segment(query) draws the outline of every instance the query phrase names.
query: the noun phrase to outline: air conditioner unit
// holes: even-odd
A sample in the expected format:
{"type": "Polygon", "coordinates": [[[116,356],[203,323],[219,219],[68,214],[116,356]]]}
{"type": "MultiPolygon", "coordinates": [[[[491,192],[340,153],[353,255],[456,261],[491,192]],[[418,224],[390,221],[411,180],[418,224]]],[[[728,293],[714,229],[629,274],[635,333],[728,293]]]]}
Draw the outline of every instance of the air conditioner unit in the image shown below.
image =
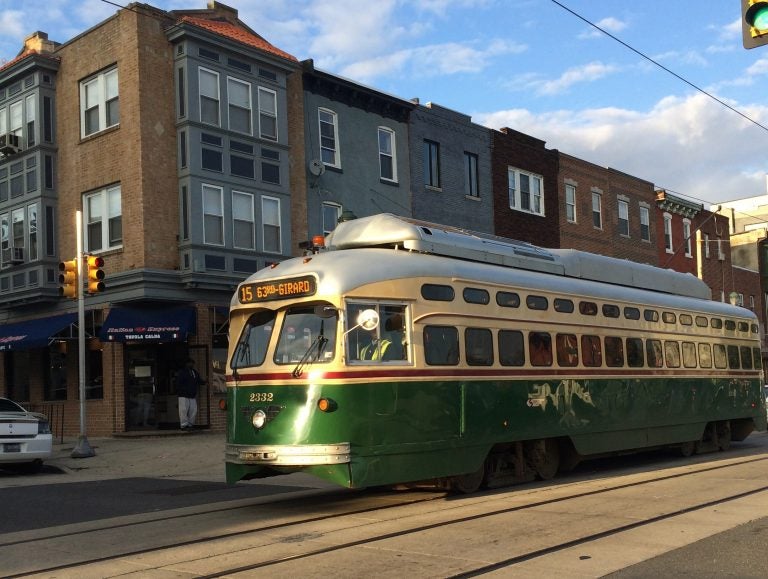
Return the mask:
{"type": "Polygon", "coordinates": [[[12,250],[12,254],[10,262],[13,264],[19,264],[24,263],[24,248],[18,248],[14,247],[12,250]]]}
{"type": "Polygon", "coordinates": [[[0,153],[7,156],[20,152],[21,148],[20,144],[21,140],[18,134],[8,133],[0,135],[0,153]]]}

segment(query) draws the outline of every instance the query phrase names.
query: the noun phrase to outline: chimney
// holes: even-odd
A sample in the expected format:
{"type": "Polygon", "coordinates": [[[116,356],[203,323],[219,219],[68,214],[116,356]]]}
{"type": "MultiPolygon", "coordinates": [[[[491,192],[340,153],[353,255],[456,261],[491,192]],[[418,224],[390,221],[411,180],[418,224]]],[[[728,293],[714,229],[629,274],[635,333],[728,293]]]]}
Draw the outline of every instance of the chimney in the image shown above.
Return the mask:
{"type": "Polygon", "coordinates": [[[41,54],[52,54],[58,45],[58,43],[49,40],[47,33],[40,31],[36,31],[27,37],[24,42],[24,48],[22,52],[30,51],[34,51],[41,54]]]}

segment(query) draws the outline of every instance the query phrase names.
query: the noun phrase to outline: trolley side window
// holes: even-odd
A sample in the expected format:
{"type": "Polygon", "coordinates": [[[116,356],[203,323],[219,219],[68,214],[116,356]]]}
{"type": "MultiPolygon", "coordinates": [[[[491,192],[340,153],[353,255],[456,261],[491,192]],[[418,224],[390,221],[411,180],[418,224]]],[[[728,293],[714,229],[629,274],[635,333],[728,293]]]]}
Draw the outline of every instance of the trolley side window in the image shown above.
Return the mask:
{"type": "Polygon", "coordinates": [[[626,342],[627,350],[627,362],[629,367],[637,368],[644,366],[644,356],[642,339],[638,338],[627,338],[626,342]]]}
{"type": "Polygon", "coordinates": [[[721,344],[714,344],[714,360],[715,368],[719,369],[723,369],[727,368],[728,364],[728,359],[725,346],[721,344]]]}
{"type": "Polygon", "coordinates": [[[356,302],[347,304],[346,315],[347,328],[346,333],[346,339],[347,359],[352,362],[377,363],[391,361],[406,361],[408,356],[408,333],[406,329],[406,306],[399,304],[383,304],[370,302],[364,303],[356,302]],[[374,329],[367,329],[358,324],[359,315],[366,310],[373,310],[379,315],[379,323],[374,329]]]}
{"type": "Polygon", "coordinates": [[[529,332],[529,347],[530,363],[534,366],[552,366],[552,342],[550,334],[546,332],[529,332]]]}
{"type": "Polygon", "coordinates": [[[699,363],[702,368],[712,368],[712,353],[710,344],[706,343],[699,343],[698,346],[699,363]]]}
{"type": "Polygon", "coordinates": [[[760,348],[753,348],[753,352],[754,366],[757,370],[762,368],[761,353],[760,348]]]}
{"type": "Polygon", "coordinates": [[[425,326],[424,331],[424,342],[425,362],[429,365],[457,365],[459,361],[459,351],[458,332],[457,328],[450,326],[425,326]]]}
{"type": "Polygon", "coordinates": [[[663,357],[661,341],[654,339],[648,339],[646,342],[646,353],[648,366],[651,367],[658,368],[663,366],[663,357]]]}
{"type": "Polygon", "coordinates": [[[678,341],[664,341],[664,350],[666,362],[667,367],[672,368],[679,368],[681,363],[680,354],[680,347],[678,341]]]}
{"type": "Polygon", "coordinates": [[[490,366],[494,364],[493,347],[493,338],[492,333],[489,329],[481,328],[467,328],[465,331],[465,356],[467,364],[473,366],[490,366]]]}
{"type": "Polygon", "coordinates": [[[602,347],[600,337],[593,335],[583,335],[581,340],[582,352],[582,361],[585,367],[598,367],[602,365],[602,347]]]}
{"type": "Polygon", "coordinates": [[[576,366],[578,363],[578,342],[575,334],[557,334],[556,337],[557,362],[559,366],[570,367],[576,366]]]}
{"type": "Polygon", "coordinates": [[[270,338],[275,324],[276,313],[271,310],[260,310],[251,315],[245,325],[235,347],[231,365],[232,369],[259,366],[264,363],[270,338]]]}
{"type": "Polygon", "coordinates": [[[624,355],[623,342],[620,337],[605,337],[605,343],[606,365],[610,367],[624,367],[624,355]]]}
{"type": "Polygon", "coordinates": [[[696,345],[691,342],[682,342],[682,352],[683,366],[686,368],[694,368],[697,366],[696,351],[696,345]]]}
{"type": "Polygon", "coordinates": [[[751,348],[746,346],[740,346],[741,367],[747,370],[752,369],[753,364],[752,363],[752,355],[751,348]]]}
{"type": "Polygon", "coordinates": [[[523,336],[522,332],[514,330],[499,330],[498,337],[499,361],[502,366],[522,366],[525,362],[525,352],[523,336]]]}
{"type": "Polygon", "coordinates": [[[730,369],[740,369],[739,347],[734,345],[727,346],[727,350],[728,364],[730,369]]]}

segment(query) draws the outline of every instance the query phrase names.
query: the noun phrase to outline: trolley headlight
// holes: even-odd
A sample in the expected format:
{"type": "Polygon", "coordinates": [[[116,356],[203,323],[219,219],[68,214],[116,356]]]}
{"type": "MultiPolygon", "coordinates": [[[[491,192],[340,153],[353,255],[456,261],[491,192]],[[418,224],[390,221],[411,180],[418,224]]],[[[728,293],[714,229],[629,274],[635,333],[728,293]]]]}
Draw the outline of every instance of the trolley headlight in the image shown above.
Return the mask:
{"type": "Polygon", "coordinates": [[[253,426],[257,429],[262,429],[266,423],[267,417],[266,413],[261,409],[257,409],[254,413],[252,417],[252,422],[253,426]]]}

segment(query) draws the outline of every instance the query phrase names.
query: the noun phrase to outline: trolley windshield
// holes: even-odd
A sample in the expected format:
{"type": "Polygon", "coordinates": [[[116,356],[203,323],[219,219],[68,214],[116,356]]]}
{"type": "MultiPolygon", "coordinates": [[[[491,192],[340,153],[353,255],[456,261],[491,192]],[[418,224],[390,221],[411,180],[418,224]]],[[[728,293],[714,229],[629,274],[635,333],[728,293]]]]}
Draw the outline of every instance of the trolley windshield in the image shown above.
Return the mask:
{"type": "Polygon", "coordinates": [[[333,360],[338,318],[338,314],[334,308],[319,306],[302,306],[287,309],[283,317],[282,324],[274,356],[274,362],[281,365],[286,364],[328,362],[333,360]]]}
{"type": "Polygon", "coordinates": [[[265,359],[271,335],[275,324],[276,312],[269,310],[261,310],[251,315],[245,325],[235,348],[231,363],[231,367],[235,369],[262,365],[265,359]]]}

